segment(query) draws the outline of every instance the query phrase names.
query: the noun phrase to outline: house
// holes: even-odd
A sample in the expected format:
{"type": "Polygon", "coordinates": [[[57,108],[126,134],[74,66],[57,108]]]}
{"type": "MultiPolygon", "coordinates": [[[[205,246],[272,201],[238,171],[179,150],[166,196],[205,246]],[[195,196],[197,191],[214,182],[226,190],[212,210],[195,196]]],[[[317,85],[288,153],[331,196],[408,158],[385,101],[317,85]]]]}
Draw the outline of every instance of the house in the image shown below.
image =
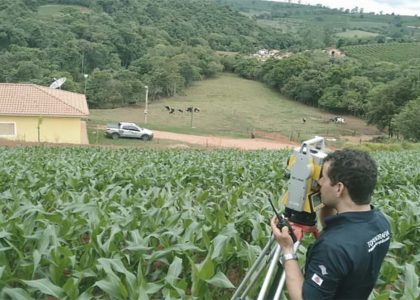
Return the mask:
{"type": "Polygon", "coordinates": [[[336,48],[326,48],[328,49],[324,49],[323,52],[328,54],[329,56],[334,57],[343,57],[345,56],[344,52],[343,52],[340,50],[336,48]]]}
{"type": "Polygon", "coordinates": [[[85,118],[89,115],[89,111],[85,95],[37,85],[33,84],[22,84],[0,83],[0,138],[19,141],[58,143],[88,144],[88,142],[85,118]]]}

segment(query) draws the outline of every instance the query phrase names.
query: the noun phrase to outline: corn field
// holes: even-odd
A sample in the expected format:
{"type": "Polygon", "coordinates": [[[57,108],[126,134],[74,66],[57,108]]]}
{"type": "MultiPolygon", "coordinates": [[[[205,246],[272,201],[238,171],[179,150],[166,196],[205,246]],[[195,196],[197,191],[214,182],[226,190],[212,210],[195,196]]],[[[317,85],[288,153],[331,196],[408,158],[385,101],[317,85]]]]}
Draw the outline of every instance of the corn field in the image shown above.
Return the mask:
{"type": "MultiPolygon", "coordinates": [[[[270,235],[269,219],[273,214],[268,199],[278,202],[286,187],[284,172],[289,151],[187,150],[153,150],[86,148],[53,148],[41,147],[0,148],[0,299],[229,299],[246,272],[258,255],[270,235]]],[[[371,299],[415,299],[419,297],[420,248],[420,167],[418,150],[401,152],[374,152],[380,169],[380,176],[373,203],[386,214],[392,225],[393,239],[390,249],[371,299]]],[[[300,262],[304,263],[304,253],[312,238],[306,238],[299,250],[300,262]]]]}

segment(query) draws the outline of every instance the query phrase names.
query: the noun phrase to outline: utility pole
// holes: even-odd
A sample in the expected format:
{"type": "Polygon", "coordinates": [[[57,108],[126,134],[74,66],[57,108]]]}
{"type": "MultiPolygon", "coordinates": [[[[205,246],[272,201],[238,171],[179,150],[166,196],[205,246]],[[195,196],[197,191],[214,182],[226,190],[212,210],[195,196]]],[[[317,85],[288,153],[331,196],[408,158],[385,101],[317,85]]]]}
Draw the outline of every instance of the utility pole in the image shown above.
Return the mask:
{"type": "Polygon", "coordinates": [[[147,120],[148,108],[148,86],[144,86],[146,90],[145,95],[145,102],[144,117],[144,123],[147,124],[147,120]]]}
{"type": "Polygon", "coordinates": [[[89,75],[88,74],[84,74],[84,80],[85,78],[84,87],[84,93],[86,97],[86,91],[87,83],[87,79],[89,75]]]}
{"type": "Polygon", "coordinates": [[[188,107],[187,110],[187,112],[190,112],[191,116],[191,118],[190,122],[191,128],[195,128],[193,126],[193,123],[194,113],[199,112],[200,112],[200,109],[196,107],[188,107]]]}

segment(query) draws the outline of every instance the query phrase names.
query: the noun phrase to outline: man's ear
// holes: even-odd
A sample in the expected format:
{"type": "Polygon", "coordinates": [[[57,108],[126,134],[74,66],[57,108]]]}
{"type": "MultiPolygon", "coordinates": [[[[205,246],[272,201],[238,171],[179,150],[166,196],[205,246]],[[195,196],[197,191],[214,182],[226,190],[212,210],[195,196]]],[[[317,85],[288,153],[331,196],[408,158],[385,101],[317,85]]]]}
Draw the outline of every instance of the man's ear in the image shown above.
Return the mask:
{"type": "Polygon", "coordinates": [[[343,196],[344,190],[345,190],[345,186],[342,182],[338,182],[336,185],[336,196],[339,197],[343,196]]]}

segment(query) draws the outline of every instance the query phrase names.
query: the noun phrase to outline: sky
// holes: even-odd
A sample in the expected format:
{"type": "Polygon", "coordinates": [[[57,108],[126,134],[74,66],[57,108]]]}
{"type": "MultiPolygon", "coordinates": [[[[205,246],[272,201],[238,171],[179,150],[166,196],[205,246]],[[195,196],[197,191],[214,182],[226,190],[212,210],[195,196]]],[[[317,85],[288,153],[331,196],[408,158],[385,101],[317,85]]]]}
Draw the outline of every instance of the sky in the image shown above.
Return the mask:
{"type": "MultiPolygon", "coordinates": [[[[389,13],[393,13],[401,15],[415,15],[420,16],[420,0],[350,0],[352,1],[344,0],[301,0],[301,4],[309,4],[313,5],[320,4],[332,8],[338,8],[351,9],[355,7],[363,8],[365,12],[374,12],[379,14],[381,10],[384,14],[389,13]]],[[[287,2],[289,1],[277,0],[270,0],[272,1],[287,2]]],[[[292,0],[291,3],[298,3],[298,0],[292,0]]]]}

